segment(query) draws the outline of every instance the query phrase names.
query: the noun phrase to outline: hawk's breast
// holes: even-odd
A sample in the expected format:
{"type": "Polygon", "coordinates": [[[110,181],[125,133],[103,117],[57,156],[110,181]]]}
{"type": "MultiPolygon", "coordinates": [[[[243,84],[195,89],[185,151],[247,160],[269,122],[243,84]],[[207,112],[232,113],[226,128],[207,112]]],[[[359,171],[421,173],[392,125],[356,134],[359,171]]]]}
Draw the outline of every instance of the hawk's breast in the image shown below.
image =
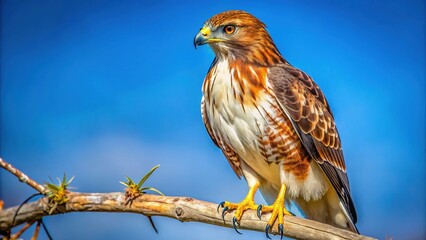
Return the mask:
{"type": "Polygon", "coordinates": [[[241,159],[246,164],[268,183],[276,184],[278,189],[284,175],[288,175],[289,192],[293,191],[295,196],[299,196],[303,190],[304,181],[312,171],[308,155],[304,149],[290,121],[280,108],[267,82],[267,68],[255,67],[237,63],[230,64],[225,60],[217,62],[210,70],[203,85],[203,91],[207,117],[214,137],[229,146],[241,159]]]}

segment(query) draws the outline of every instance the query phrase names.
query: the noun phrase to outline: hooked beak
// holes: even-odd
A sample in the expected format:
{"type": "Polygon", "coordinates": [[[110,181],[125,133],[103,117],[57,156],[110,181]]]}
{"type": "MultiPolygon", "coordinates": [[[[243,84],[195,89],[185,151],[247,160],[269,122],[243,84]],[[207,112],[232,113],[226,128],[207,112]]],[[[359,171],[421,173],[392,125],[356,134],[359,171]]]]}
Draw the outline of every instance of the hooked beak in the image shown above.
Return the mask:
{"type": "Polygon", "coordinates": [[[197,48],[197,46],[200,46],[205,44],[208,43],[209,38],[211,34],[211,31],[209,27],[208,26],[204,26],[195,37],[194,40],[194,47],[197,48]]]}
{"type": "Polygon", "coordinates": [[[209,26],[204,26],[195,37],[194,40],[194,46],[196,49],[198,45],[199,46],[203,45],[207,43],[214,43],[221,42],[225,41],[225,39],[217,38],[211,36],[211,30],[209,26]]]}

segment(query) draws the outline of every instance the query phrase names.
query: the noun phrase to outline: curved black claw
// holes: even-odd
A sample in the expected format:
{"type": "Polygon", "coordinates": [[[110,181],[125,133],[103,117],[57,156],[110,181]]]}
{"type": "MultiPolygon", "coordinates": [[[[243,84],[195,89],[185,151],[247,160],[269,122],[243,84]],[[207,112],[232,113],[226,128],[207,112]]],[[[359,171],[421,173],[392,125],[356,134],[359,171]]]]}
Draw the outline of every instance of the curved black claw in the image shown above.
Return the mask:
{"type": "Polygon", "coordinates": [[[262,209],[263,206],[261,205],[259,205],[257,209],[257,215],[259,219],[261,219],[262,209]]]}
{"type": "Polygon", "coordinates": [[[228,207],[224,207],[222,211],[222,218],[224,222],[226,220],[224,218],[228,209],[228,207]]]}
{"type": "Polygon", "coordinates": [[[280,239],[284,238],[283,237],[283,224],[279,224],[278,227],[279,232],[280,236],[280,239]]]}
{"type": "Polygon", "coordinates": [[[269,230],[270,226],[271,225],[267,224],[265,230],[266,236],[268,239],[272,239],[271,238],[269,235],[269,230]]]}
{"type": "Polygon", "coordinates": [[[289,212],[292,216],[296,216],[294,213],[290,212],[289,212]]]}
{"type": "Polygon", "coordinates": [[[235,231],[239,234],[243,234],[242,233],[238,231],[237,226],[238,221],[237,221],[236,217],[233,217],[233,227],[235,231]]]}
{"type": "Polygon", "coordinates": [[[219,209],[220,207],[224,207],[225,202],[224,201],[220,203],[219,204],[217,208],[217,212],[219,213],[219,209]]]}

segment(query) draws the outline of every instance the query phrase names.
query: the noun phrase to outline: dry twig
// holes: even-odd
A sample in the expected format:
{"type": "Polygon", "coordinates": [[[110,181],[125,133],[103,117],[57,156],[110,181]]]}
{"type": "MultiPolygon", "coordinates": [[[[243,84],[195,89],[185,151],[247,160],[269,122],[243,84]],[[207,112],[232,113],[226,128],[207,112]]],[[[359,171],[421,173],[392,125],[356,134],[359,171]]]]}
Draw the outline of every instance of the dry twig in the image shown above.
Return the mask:
{"type": "Polygon", "coordinates": [[[1,158],[0,159],[0,166],[14,175],[21,181],[27,184],[39,192],[39,193],[44,194],[47,192],[46,188],[42,185],[38,183],[19,170],[14,167],[10,164],[5,161],[1,158]]]}

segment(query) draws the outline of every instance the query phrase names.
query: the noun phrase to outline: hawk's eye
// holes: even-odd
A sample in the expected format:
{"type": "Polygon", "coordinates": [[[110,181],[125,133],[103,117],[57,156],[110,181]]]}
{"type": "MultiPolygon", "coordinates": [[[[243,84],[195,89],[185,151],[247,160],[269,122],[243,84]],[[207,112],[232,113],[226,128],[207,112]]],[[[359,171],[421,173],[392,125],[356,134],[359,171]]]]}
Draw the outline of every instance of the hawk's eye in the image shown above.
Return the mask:
{"type": "Polygon", "coordinates": [[[234,33],[236,28],[235,27],[234,25],[226,25],[224,28],[224,32],[227,34],[232,34],[234,33]]]}

